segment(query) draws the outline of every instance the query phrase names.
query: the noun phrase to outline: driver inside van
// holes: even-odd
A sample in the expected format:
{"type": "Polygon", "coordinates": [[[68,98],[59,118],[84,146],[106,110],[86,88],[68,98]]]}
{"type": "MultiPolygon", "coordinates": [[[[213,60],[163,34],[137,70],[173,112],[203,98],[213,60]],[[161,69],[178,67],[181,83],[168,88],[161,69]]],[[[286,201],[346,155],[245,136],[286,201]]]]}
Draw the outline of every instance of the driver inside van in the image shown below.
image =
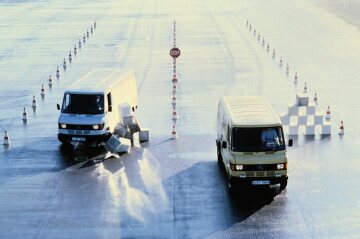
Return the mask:
{"type": "Polygon", "coordinates": [[[267,128],[263,130],[261,134],[261,140],[263,145],[267,148],[273,148],[279,145],[279,138],[275,129],[273,128],[267,128]]]}

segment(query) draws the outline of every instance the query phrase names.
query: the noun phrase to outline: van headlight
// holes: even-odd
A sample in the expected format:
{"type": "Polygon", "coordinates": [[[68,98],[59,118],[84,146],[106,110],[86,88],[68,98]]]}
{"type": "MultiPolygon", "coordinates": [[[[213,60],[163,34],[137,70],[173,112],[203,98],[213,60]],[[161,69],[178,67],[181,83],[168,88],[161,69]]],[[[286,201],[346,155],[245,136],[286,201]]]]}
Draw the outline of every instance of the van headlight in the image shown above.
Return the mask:
{"type": "Polygon", "coordinates": [[[236,171],[242,171],[243,169],[243,165],[239,164],[230,164],[230,166],[231,170],[236,171]]]}
{"type": "Polygon", "coordinates": [[[237,164],[235,166],[235,170],[239,171],[243,170],[243,165],[237,164]]]}
{"type": "Polygon", "coordinates": [[[277,169],[280,170],[286,169],[286,164],[280,163],[282,164],[277,164],[277,169]]]}
{"type": "Polygon", "coordinates": [[[102,124],[96,124],[92,126],[94,130],[102,130],[104,127],[104,123],[102,124]]]}
{"type": "Polygon", "coordinates": [[[67,125],[63,123],[61,123],[60,125],[59,123],[59,128],[62,129],[66,129],[67,127],[67,125]]]}

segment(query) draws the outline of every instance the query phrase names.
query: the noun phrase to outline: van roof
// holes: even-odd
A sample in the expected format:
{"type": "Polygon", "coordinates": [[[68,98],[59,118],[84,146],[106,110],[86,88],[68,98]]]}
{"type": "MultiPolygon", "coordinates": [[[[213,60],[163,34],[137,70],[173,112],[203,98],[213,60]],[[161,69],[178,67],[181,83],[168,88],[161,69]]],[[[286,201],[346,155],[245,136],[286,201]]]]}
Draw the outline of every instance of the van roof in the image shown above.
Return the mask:
{"type": "Polygon", "coordinates": [[[223,103],[225,110],[228,114],[231,126],[234,127],[252,127],[256,126],[257,127],[278,126],[282,125],[280,120],[278,116],[266,98],[262,96],[223,96],[221,100],[223,103]]]}
{"type": "Polygon", "coordinates": [[[132,71],[128,71],[128,72],[114,68],[99,68],[94,70],[93,70],[85,75],[81,78],[72,84],[65,92],[68,93],[105,93],[115,84],[121,79],[126,78],[130,75],[134,75],[132,71]]]}

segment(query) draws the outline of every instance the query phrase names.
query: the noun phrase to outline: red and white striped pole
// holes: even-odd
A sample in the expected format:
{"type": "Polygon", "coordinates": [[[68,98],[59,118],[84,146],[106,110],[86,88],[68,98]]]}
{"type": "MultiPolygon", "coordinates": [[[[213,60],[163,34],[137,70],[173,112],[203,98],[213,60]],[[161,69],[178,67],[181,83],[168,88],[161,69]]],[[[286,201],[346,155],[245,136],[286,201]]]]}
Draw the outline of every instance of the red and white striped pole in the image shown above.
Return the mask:
{"type": "Polygon", "coordinates": [[[170,51],[170,55],[173,59],[173,63],[172,80],[173,84],[172,93],[173,93],[172,102],[173,111],[172,115],[173,127],[171,135],[171,139],[175,139],[179,137],[178,136],[176,130],[176,126],[178,118],[178,115],[176,109],[176,103],[177,105],[176,98],[177,89],[176,85],[178,81],[176,73],[176,58],[180,56],[180,49],[176,47],[176,21],[174,21],[173,40],[173,46],[171,50],[170,51]]]}

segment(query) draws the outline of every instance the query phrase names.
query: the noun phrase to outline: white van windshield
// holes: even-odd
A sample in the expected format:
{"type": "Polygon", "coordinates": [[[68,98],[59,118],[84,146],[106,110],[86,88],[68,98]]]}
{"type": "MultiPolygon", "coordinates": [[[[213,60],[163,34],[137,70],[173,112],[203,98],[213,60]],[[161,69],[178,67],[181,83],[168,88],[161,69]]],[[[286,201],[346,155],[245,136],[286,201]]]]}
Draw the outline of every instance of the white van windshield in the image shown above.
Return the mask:
{"type": "Polygon", "coordinates": [[[64,97],[62,107],[62,113],[77,114],[103,114],[104,112],[104,96],[99,94],[88,95],[82,94],[65,94],[64,97]]]}
{"type": "Polygon", "coordinates": [[[259,128],[232,128],[232,150],[238,152],[254,152],[271,151],[275,151],[284,150],[285,146],[282,128],[280,127],[263,127],[259,128]]]}

